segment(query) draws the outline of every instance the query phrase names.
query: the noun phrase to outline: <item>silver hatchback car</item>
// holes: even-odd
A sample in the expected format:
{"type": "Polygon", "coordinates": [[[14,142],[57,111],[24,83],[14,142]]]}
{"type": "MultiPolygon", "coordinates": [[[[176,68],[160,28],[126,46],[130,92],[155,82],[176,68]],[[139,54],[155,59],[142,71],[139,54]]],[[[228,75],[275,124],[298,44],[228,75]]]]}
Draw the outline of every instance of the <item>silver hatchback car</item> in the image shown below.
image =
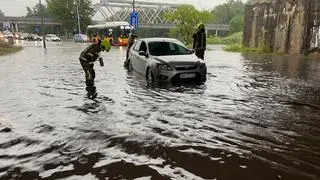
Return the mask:
{"type": "Polygon", "coordinates": [[[130,48],[129,53],[127,65],[128,70],[131,71],[132,70],[146,77],[147,82],[150,83],[156,81],[163,81],[175,83],[183,82],[188,81],[194,81],[198,83],[204,83],[206,80],[206,76],[207,70],[205,62],[203,60],[196,57],[192,50],[188,49],[183,43],[176,39],[170,38],[146,38],[137,40],[134,45],[130,48]]]}

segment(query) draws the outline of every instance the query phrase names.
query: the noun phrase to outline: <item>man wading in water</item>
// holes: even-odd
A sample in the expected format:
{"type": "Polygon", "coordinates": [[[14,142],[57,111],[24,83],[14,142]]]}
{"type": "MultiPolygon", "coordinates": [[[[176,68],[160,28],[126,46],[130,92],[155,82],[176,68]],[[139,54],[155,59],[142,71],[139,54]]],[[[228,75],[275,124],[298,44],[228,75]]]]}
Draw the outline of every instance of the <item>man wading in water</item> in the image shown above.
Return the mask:
{"type": "Polygon", "coordinates": [[[89,99],[95,99],[97,95],[96,91],[96,87],[94,86],[95,72],[93,68],[94,67],[94,63],[99,57],[100,65],[103,66],[103,60],[100,56],[100,52],[106,50],[108,53],[111,48],[111,44],[107,41],[104,41],[98,40],[98,42],[90,45],[83,51],[81,53],[79,58],[81,66],[82,66],[85,73],[86,81],[86,86],[87,94],[89,99]]]}
{"type": "Polygon", "coordinates": [[[206,48],[206,38],[205,25],[203,23],[199,23],[197,27],[197,32],[193,34],[193,40],[194,38],[193,44],[193,48],[195,51],[195,55],[199,58],[203,60],[204,60],[204,56],[206,48]]]}

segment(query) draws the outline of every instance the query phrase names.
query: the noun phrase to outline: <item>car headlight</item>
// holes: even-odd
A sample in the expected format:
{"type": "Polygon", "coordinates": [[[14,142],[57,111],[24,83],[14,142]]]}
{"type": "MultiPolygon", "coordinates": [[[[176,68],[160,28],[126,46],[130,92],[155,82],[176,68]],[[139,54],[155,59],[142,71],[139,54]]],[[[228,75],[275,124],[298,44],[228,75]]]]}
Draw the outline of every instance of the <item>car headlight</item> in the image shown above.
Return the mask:
{"type": "Polygon", "coordinates": [[[159,69],[167,71],[172,71],[173,69],[169,66],[165,64],[159,64],[158,67],[159,69]]]}

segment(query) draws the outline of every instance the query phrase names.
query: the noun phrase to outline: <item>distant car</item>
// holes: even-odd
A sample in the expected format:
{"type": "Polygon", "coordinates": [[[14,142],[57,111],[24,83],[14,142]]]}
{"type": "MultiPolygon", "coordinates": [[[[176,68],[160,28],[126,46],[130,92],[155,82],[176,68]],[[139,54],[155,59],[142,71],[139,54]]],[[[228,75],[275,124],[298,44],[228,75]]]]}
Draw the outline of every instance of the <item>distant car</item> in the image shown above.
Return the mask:
{"type": "Polygon", "coordinates": [[[137,72],[145,77],[148,83],[151,83],[155,81],[163,81],[175,83],[180,82],[185,80],[190,81],[194,81],[198,83],[204,83],[206,79],[207,68],[205,62],[201,59],[197,58],[192,50],[188,49],[183,43],[176,39],[168,38],[146,38],[137,40],[129,50],[128,66],[128,70],[132,70],[137,72]]]}
{"type": "Polygon", "coordinates": [[[79,43],[89,42],[89,39],[87,35],[83,34],[75,34],[73,37],[74,42],[81,42],[79,43]]]}
{"type": "Polygon", "coordinates": [[[42,38],[36,34],[30,34],[27,36],[27,40],[30,41],[38,41],[42,40],[42,38]]]}
{"type": "Polygon", "coordinates": [[[46,36],[46,40],[49,41],[60,42],[61,40],[57,35],[53,34],[47,34],[46,36]]]}
{"type": "Polygon", "coordinates": [[[4,36],[2,32],[0,32],[0,40],[4,40],[5,37],[4,36]]]}
{"type": "Polygon", "coordinates": [[[27,33],[22,33],[20,34],[18,39],[21,40],[27,40],[27,38],[29,34],[27,33]]]}
{"type": "Polygon", "coordinates": [[[12,34],[10,31],[5,31],[3,32],[4,38],[8,38],[6,39],[10,38],[14,38],[13,32],[12,34]]]}

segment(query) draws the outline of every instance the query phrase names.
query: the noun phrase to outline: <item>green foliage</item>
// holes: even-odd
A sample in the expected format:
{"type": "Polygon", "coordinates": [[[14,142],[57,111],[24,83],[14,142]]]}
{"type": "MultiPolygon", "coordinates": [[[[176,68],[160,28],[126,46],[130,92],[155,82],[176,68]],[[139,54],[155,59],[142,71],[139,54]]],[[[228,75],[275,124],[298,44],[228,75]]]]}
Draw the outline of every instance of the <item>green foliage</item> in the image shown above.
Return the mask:
{"type": "Polygon", "coordinates": [[[208,37],[207,42],[209,44],[222,44],[227,45],[242,44],[243,34],[243,32],[238,32],[223,38],[214,36],[215,37],[208,37]]]}
{"type": "Polygon", "coordinates": [[[271,2],[274,0],[248,0],[247,3],[248,4],[262,3],[267,2],[271,2]]]}
{"type": "Polygon", "coordinates": [[[6,55],[12,53],[16,52],[22,49],[22,47],[17,46],[13,46],[5,42],[1,41],[0,42],[0,56],[6,55]]]}
{"type": "Polygon", "coordinates": [[[165,14],[165,18],[170,21],[173,22],[177,23],[177,24],[176,28],[170,30],[169,35],[176,38],[180,39],[182,41],[187,44],[191,44],[192,40],[192,34],[195,32],[195,28],[197,24],[201,22],[204,23],[212,22],[214,19],[214,17],[210,12],[206,11],[198,11],[194,6],[190,5],[182,5],[174,12],[165,14]]]}
{"type": "Polygon", "coordinates": [[[260,45],[256,48],[250,48],[242,46],[243,32],[238,32],[223,38],[219,37],[210,37],[207,39],[207,43],[210,44],[221,44],[226,45],[224,49],[224,50],[229,51],[235,52],[254,53],[263,54],[267,53],[271,53],[280,54],[276,52],[275,52],[268,46],[262,44],[260,45]]]}
{"type": "Polygon", "coordinates": [[[91,18],[93,15],[94,10],[91,7],[91,1],[89,0],[47,0],[48,11],[56,18],[60,21],[61,21],[64,29],[68,32],[73,32],[78,29],[77,12],[77,2],[79,2],[79,10],[80,20],[81,32],[85,32],[87,25],[91,24],[92,22],[91,18]]]}
{"type": "Polygon", "coordinates": [[[0,18],[2,17],[6,17],[5,16],[4,12],[0,10],[0,18]]]}
{"type": "Polygon", "coordinates": [[[230,21],[230,32],[228,33],[232,34],[242,31],[243,31],[244,23],[244,16],[242,15],[236,15],[238,16],[234,16],[230,21]]]}
{"type": "Polygon", "coordinates": [[[263,54],[267,54],[271,53],[274,54],[278,54],[277,52],[273,52],[273,51],[270,47],[263,45],[258,46],[260,47],[254,48],[245,47],[239,44],[235,44],[233,45],[229,45],[224,48],[224,50],[228,51],[237,52],[252,53],[263,54]]]}
{"type": "Polygon", "coordinates": [[[25,7],[27,8],[27,12],[26,17],[42,17],[47,18],[51,17],[50,13],[48,11],[47,7],[43,4],[41,4],[41,7],[39,3],[37,3],[34,7],[30,8],[31,7],[25,7]]]}
{"type": "Polygon", "coordinates": [[[240,0],[228,0],[228,2],[217,6],[210,12],[216,17],[217,22],[223,24],[229,24],[232,18],[233,18],[236,16],[244,16],[244,14],[245,4],[240,0]]]}

